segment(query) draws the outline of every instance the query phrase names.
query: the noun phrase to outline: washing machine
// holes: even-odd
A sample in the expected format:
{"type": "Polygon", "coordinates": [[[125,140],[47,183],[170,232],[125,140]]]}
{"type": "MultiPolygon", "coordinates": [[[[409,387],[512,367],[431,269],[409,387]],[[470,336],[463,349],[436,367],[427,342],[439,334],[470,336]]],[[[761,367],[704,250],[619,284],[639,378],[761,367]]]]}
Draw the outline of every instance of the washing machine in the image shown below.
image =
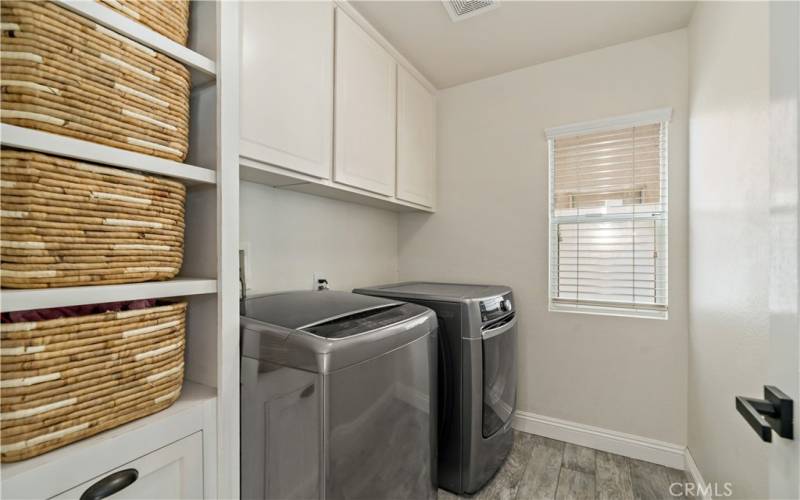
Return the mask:
{"type": "Polygon", "coordinates": [[[241,327],[241,497],[245,499],[370,499],[399,498],[432,499],[436,496],[435,474],[436,368],[437,323],[435,313],[423,306],[344,292],[328,291],[303,291],[255,296],[242,302],[241,327]]]}
{"type": "Polygon", "coordinates": [[[439,326],[438,485],[457,494],[473,494],[487,483],[502,465],[513,444],[511,424],[516,405],[517,369],[517,318],[512,290],[504,286],[417,282],[403,283],[356,289],[356,293],[405,301],[425,306],[436,312],[439,326]]]}

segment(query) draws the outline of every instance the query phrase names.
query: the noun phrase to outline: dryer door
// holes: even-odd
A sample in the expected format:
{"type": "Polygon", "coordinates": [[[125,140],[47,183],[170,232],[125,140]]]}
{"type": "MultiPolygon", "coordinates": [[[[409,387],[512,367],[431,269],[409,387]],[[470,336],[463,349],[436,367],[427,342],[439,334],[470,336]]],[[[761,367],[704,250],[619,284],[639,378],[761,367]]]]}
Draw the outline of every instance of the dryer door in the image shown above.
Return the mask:
{"type": "Polygon", "coordinates": [[[484,437],[489,437],[498,431],[511,417],[515,409],[516,403],[517,370],[516,361],[517,339],[517,319],[515,314],[510,314],[497,321],[486,325],[482,328],[483,360],[483,404],[482,433],[484,437]]]}

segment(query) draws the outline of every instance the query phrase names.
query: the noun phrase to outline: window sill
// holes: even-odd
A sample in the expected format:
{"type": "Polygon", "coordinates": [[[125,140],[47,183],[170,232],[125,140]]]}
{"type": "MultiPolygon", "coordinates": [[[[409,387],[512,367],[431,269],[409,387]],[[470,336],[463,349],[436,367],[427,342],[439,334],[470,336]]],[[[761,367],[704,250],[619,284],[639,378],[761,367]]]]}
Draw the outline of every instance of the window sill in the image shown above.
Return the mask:
{"type": "Polygon", "coordinates": [[[642,319],[647,319],[668,320],[668,311],[624,308],[583,305],[555,304],[551,302],[549,306],[549,312],[581,314],[622,317],[642,319]]]}

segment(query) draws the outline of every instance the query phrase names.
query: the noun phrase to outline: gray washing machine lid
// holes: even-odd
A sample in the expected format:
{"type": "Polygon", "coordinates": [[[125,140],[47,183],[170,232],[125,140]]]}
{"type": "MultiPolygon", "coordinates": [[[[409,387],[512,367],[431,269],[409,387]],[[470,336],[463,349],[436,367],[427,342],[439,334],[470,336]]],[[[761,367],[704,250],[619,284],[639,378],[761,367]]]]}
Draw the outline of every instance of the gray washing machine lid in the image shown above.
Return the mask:
{"type": "Polygon", "coordinates": [[[373,329],[370,318],[378,315],[386,316],[387,311],[403,304],[392,300],[338,291],[294,291],[253,297],[245,301],[243,316],[289,329],[308,331],[322,337],[330,338],[342,336],[335,333],[345,327],[350,334],[359,333],[352,330],[366,330],[373,329]],[[325,325],[339,324],[339,329],[325,328],[325,325]]]}
{"type": "Polygon", "coordinates": [[[383,355],[436,331],[437,326],[435,312],[423,306],[386,299],[332,291],[302,291],[256,296],[244,301],[241,319],[241,356],[320,373],[327,373],[383,355]]]}
{"type": "Polygon", "coordinates": [[[404,282],[400,283],[354,289],[353,293],[379,294],[383,296],[396,297],[400,300],[404,297],[444,301],[461,301],[486,298],[505,294],[512,290],[505,286],[427,282],[404,282]]]}

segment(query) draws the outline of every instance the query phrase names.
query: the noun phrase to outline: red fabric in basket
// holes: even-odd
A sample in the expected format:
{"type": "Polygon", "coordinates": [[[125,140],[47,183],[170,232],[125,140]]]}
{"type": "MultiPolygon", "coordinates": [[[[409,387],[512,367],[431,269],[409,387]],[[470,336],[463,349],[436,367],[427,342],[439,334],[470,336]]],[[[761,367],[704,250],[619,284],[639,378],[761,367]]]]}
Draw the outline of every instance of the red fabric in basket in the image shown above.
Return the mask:
{"type": "Polygon", "coordinates": [[[142,309],[154,307],[156,303],[156,299],[142,299],[133,301],[83,305],[10,312],[2,313],[0,320],[4,323],[31,322],[81,316],[111,312],[142,309]]]}

